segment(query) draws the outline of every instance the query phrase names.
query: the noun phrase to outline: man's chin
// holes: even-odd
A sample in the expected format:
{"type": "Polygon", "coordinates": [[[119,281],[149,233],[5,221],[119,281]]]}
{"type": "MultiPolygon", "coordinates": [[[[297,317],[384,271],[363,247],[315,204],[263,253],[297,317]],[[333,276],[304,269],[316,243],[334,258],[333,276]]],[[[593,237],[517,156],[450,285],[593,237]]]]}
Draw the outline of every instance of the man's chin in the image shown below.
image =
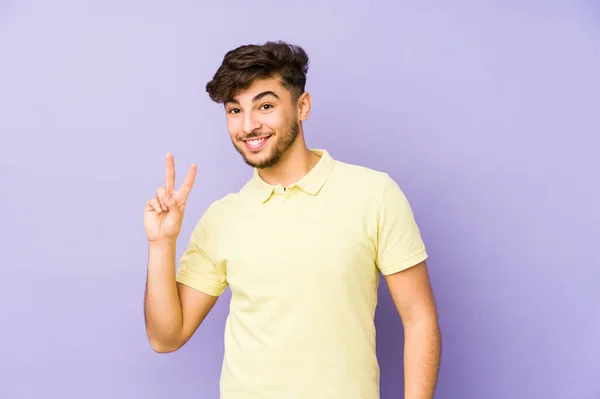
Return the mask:
{"type": "Polygon", "coordinates": [[[254,168],[263,169],[272,166],[272,155],[267,153],[263,154],[261,150],[261,153],[254,153],[242,152],[242,156],[246,164],[254,168]]]}

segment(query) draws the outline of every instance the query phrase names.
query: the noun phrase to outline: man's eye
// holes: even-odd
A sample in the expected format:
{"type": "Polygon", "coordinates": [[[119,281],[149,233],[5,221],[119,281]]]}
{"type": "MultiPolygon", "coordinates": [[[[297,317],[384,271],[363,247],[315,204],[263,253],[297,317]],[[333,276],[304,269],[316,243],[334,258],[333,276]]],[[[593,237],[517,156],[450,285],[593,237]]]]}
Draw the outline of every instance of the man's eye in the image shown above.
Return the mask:
{"type": "Polygon", "coordinates": [[[228,113],[234,114],[239,113],[239,109],[235,108],[233,108],[229,110],[228,113]]]}
{"type": "Polygon", "coordinates": [[[273,107],[269,104],[265,104],[261,106],[261,109],[266,110],[267,110],[273,107]]]}

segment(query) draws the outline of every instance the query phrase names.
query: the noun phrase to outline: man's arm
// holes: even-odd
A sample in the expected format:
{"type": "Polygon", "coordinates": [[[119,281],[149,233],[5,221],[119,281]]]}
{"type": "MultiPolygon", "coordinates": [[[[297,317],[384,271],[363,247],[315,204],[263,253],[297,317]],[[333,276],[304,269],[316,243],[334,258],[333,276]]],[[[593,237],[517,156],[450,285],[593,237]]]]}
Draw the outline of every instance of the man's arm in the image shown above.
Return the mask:
{"type": "Polygon", "coordinates": [[[399,272],[385,276],[391,296],[403,323],[405,333],[404,352],[405,386],[405,399],[433,399],[438,377],[441,353],[441,333],[438,322],[436,306],[430,283],[426,262],[424,261],[416,265],[399,272]]]}
{"type": "Polygon", "coordinates": [[[163,353],[173,352],[185,344],[195,332],[217,301],[217,297],[206,294],[182,284],[176,282],[175,265],[175,254],[176,246],[174,241],[169,243],[152,244],[149,248],[148,273],[145,300],[145,309],[146,330],[151,346],[156,352],[163,353]]]}
{"type": "Polygon", "coordinates": [[[196,165],[191,166],[180,189],[175,191],[175,168],[173,154],[167,154],[166,159],[165,186],[157,189],[156,196],[147,202],[144,211],[144,226],[148,240],[149,249],[148,268],[144,305],[144,312],[147,335],[153,349],[158,352],[173,352],[185,344],[193,334],[215,304],[218,296],[225,289],[226,281],[223,270],[218,269],[206,253],[213,243],[212,235],[207,233],[212,230],[210,211],[212,204],[196,225],[187,248],[180,262],[179,277],[176,273],[176,242],[182,225],[186,203],[193,185],[196,173],[196,165]]]}

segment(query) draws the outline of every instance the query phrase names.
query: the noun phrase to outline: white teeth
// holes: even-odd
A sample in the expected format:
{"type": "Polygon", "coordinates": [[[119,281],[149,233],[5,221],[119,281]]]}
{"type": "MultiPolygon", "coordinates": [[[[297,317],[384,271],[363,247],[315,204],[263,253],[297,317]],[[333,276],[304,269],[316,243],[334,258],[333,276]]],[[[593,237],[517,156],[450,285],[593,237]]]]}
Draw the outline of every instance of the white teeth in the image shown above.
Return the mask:
{"type": "Polygon", "coordinates": [[[266,139],[262,138],[261,139],[249,140],[247,141],[253,146],[254,146],[258,145],[266,139]]]}

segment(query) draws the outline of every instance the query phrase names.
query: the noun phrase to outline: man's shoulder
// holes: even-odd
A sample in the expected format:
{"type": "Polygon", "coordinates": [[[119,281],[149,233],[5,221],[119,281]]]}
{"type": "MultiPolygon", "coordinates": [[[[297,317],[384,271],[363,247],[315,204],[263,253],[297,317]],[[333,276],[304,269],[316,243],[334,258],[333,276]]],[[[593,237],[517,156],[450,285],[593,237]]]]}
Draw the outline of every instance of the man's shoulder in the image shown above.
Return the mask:
{"type": "Polygon", "coordinates": [[[232,216],[247,203],[247,195],[251,187],[252,179],[249,179],[238,188],[237,191],[229,191],[215,195],[204,212],[204,218],[208,218],[222,222],[224,217],[225,218],[232,216]]]}
{"type": "Polygon", "coordinates": [[[206,211],[207,215],[209,212],[213,217],[227,215],[228,211],[235,207],[240,193],[238,192],[233,192],[231,193],[227,193],[217,198],[210,203],[206,211]]]}
{"type": "Polygon", "coordinates": [[[390,178],[389,174],[387,172],[359,164],[336,160],[335,167],[335,176],[341,181],[348,184],[352,184],[355,188],[374,190],[380,192],[384,190],[390,178]]]}

